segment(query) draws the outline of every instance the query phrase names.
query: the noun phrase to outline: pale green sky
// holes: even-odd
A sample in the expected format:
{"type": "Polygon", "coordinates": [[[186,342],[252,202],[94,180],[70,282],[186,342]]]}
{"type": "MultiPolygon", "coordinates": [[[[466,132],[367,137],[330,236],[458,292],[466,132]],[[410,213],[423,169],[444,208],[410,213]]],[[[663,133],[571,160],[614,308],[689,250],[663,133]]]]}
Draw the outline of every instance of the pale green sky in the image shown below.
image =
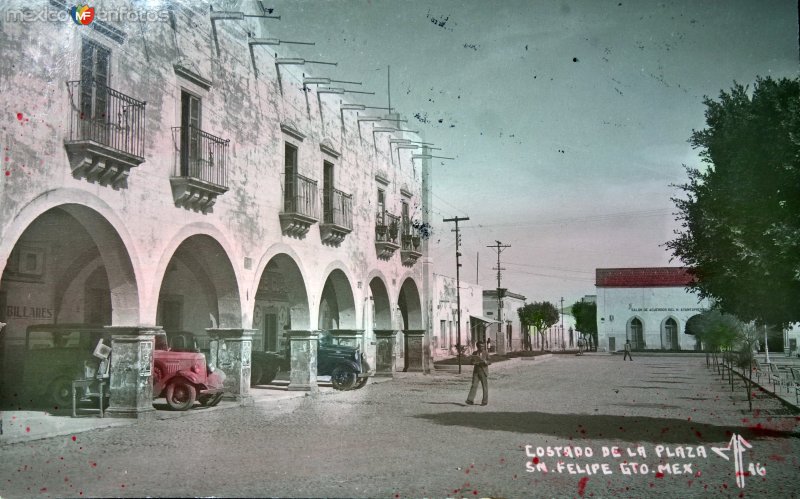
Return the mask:
{"type": "MultiPolygon", "coordinates": [[[[365,82],[363,88],[377,93],[358,100],[380,106],[386,103],[386,66],[392,65],[392,105],[409,119],[408,128],[418,130],[456,160],[434,165],[434,236],[431,251],[438,273],[455,275],[454,236],[441,218],[469,215],[463,235],[463,279],[494,287],[496,254],[485,246],[499,240],[512,246],[503,253],[504,286],[533,300],[556,300],[562,295],[569,304],[584,294],[594,294],[594,268],[669,265],[669,256],[660,244],[673,237],[673,184],[686,180],[682,164],[697,165],[697,156],[686,142],[693,128],[704,127],[702,96],[715,96],[734,82],[751,83],[757,75],[798,76],[798,3],[787,0],[752,1],[542,0],[494,1],[280,0],[264,3],[283,18],[269,23],[272,35],[288,40],[316,41],[316,46],[293,46],[290,51],[304,58],[337,61],[340,66],[317,71],[321,76],[365,82]]],[[[243,9],[258,9],[256,3],[245,3],[243,9]]]]}

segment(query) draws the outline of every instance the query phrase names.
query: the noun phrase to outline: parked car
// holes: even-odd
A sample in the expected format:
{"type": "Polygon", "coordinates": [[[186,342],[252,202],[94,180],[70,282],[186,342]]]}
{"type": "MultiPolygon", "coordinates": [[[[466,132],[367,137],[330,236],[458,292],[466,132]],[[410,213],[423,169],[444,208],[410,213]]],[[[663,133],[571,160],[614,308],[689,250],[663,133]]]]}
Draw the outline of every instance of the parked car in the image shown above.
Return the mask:
{"type": "Polygon", "coordinates": [[[111,345],[110,333],[99,325],[75,324],[40,324],[28,326],[26,333],[23,366],[23,390],[28,398],[41,401],[62,408],[68,407],[72,401],[72,380],[87,378],[87,369],[90,376],[95,376],[102,361],[92,354],[101,339],[107,347],[111,345]]]}
{"type": "MultiPolygon", "coordinates": [[[[343,390],[358,389],[366,385],[368,380],[374,373],[370,368],[363,353],[356,347],[334,344],[333,337],[329,331],[323,331],[318,340],[317,363],[317,376],[331,376],[331,382],[334,389],[343,390]]],[[[273,382],[279,371],[290,371],[290,352],[288,346],[282,353],[253,351],[251,363],[251,386],[273,382]]]]}
{"type": "Polygon", "coordinates": [[[156,335],[156,347],[153,353],[153,398],[165,397],[168,404],[173,410],[189,410],[196,400],[207,406],[215,406],[221,401],[224,392],[223,385],[225,377],[225,373],[211,365],[207,364],[205,355],[198,349],[193,337],[191,344],[187,343],[187,337],[184,333],[179,339],[184,340],[178,345],[178,338],[169,338],[163,332],[156,335]]]}

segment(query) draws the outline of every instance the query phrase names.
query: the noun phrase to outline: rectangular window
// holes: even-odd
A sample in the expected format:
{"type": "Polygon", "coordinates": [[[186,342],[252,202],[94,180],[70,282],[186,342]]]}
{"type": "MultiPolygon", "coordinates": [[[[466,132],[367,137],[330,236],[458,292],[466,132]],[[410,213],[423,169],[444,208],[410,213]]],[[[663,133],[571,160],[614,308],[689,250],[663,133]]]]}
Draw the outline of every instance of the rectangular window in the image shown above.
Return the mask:
{"type": "Polygon", "coordinates": [[[449,346],[454,346],[456,343],[453,334],[453,323],[452,321],[448,321],[448,330],[449,342],[449,346]]]}
{"type": "Polygon", "coordinates": [[[447,344],[446,325],[446,321],[444,320],[440,320],[440,344],[441,348],[446,348],[447,344]]]}
{"type": "Polygon", "coordinates": [[[285,146],[285,158],[284,175],[285,179],[284,206],[284,211],[288,213],[292,213],[296,212],[294,200],[295,202],[296,187],[295,176],[297,172],[297,148],[290,144],[286,143],[285,146]]]}
{"type": "Polygon", "coordinates": [[[334,166],[331,162],[323,161],[323,204],[324,222],[334,222],[333,213],[333,200],[334,166]]]}
{"type": "Polygon", "coordinates": [[[377,224],[382,226],[386,225],[385,216],[385,191],[382,189],[378,189],[377,218],[377,224]]]}
{"type": "Polygon", "coordinates": [[[181,93],[181,176],[200,177],[200,171],[195,171],[198,167],[197,163],[200,158],[200,134],[201,112],[201,99],[194,95],[183,90],[181,93]]]}
{"type": "Polygon", "coordinates": [[[402,203],[402,235],[410,235],[410,223],[409,206],[405,199],[402,203]]]}
{"type": "Polygon", "coordinates": [[[84,39],[82,44],[81,61],[81,97],[80,101],[82,120],[106,120],[108,97],[107,88],[109,77],[110,50],[94,42],[84,39]]]}

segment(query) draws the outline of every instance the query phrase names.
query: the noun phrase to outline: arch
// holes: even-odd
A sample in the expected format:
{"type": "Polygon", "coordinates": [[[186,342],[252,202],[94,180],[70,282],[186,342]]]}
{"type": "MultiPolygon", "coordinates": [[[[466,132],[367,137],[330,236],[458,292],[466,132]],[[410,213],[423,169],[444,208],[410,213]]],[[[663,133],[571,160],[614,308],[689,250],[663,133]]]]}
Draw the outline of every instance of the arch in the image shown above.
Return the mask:
{"type": "Polygon", "coordinates": [[[285,312],[286,316],[286,322],[290,323],[291,329],[311,329],[310,297],[308,291],[308,280],[307,273],[303,267],[299,255],[288,245],[281,243],[270,245],[268,250],[263,254],[257,266],[250,289],[254,290],[252,300],[247,305],[253,308],[253,327],[257,329],[256,320],[256,297],[269,265],[278,265],[281,273],[285,279],[291,278],[291,284],[294,288],[291,295],[291,304],[285,312]]]}
{"type": "Polygon", "coordinates": [[[291,329],[310,329],[309,300],[305,281],[296,260],[286,253],[276,253],[264,265],[254,289],[252,305],[253,309],[253,329],[257,331],[254,336],[254,349],[258,351],[282,351],[288,341],[283,331],[291,329]]]}
{"type": "Polygon", "coordinates": [[[149,295],[154,298],[143,305],[143,317],[148,320],[147,324],[157,324],[157,308],[162,287],[168,268],[178,248],[186,241],[195,236],[206,236],[215,242],[208,249],[216,254],[225,256],[225,260],[233,273],[233,277],[237,287],[236,292],[239,302],[238,306],[239,310],[238,319],[231,323],[236,324],[225,327],[241,327],[246,320],[243,316],[240,298],[243,294],[241,287],[242,279],[240,279],[241,269],[229,256],[237,254],[225,235],[215,226],[206,222],[196,222],[181,227],[163,248],[160,256],[151,277],[152,281],[149,295]]]}
{"type": "Polygon", "coordinates": [[[666,316],[661,322],[660,328],[661,346],[662,349],[671,350],[681,350],[678,333],[679,329],[679,320],[673,316],[666,316]]]}
{"type": "Polygon", "coordinates": [[[187,329],[198,334],[215,322],[221,328],[242,328],[242,311],[238,280],[232,263],[224,247],[213,237],[207,234],[195,234],[186,238],[176,247],[165,268],[158,293],[158,320],[165,329],[187,329]]]}
{"type": "MultiPolygon", "coordinates": [[[[39,259],[42,266],[40,278],[46,284],[49,295],[48,302],[57,299],[53,292],[68,286],[69,282],[59,282],[59,275],[63,277],[64,273],[48,275],[48,267],[54,265],[61,269],[64,259],[67,277],[75,278],[89,262],[83,261],[75,268],[69,263],[80,259],[82,250],[93,254],[93,259],[99,256],[107,274],[112,312],[111,325],[137,325],[140,318],[140,301],[137,271],[131,257],[130,246],[126,244],[117,228],[101,213],[91,207],[74,203],[57,204],[40,212],[49,203],[43,200],[39,203],[33,202],[24,209],[25,214],[17,216],[14,223],[3,238],[4,271],[9,268],[7,263],[14,253],[16,260],[24,252],[31,261],[39,259]],[[23,221],[31,220],[23,227],[23,221]],[[33,213],[39,214],[31,219],[33,213]]],[[[87,199],[110,210],[107,205],[85,194],[87,199]]],[[[16,270],[10,268],[9,278],[16,270]]]]}
{"type": "Polygon", "coordinates": [[[377,275],[369,280],[369,287],[372,299],[374,329],[388,330],[392,328],[392,307],[388,291],[383,278],[377,275]]]}
{"type": "Polygon", "coordinates": [[[642,350],[646,347],[645,339],[644,322],[639,316],[634,316],[629,318],[626,324],[626,340],[630,340],[632,349],[642,350]]]}
{"type": "Polygon", "coordinates": [[[318,324],[318,329],[357,329],[357,323],[355,301],[350,281],[344,271],[339,268],[335,268],[329,273],[321,292],[319,305],[318,324]]]}
{"type": "Polygon", "coordinates": [[[398,302],[399,316],[401,329],[406,330],[412,329],[417,330],[423,329],[422,310],[419,289],[413,278],[409,277],[404,280],[399,292],[398,302]]]}

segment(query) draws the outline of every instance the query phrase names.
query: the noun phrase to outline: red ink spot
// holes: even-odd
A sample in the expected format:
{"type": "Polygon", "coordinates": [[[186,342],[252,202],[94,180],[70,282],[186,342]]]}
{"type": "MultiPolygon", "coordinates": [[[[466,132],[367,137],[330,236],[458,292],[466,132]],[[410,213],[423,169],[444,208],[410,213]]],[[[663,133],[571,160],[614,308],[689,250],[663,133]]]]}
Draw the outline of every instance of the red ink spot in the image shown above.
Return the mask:
{"type": "Polygon", "coordinates": [[[697,471],[695,474],[695,477],[700,477],[702,475],[701,471],[697,471]]]}
{"type": "Polygon", "coordinates": [[[580,496],[584,496],[585,492],[585,488],[587,483],[589,479],[589,477],[584,477],[580,479],[578,486],[578,495],[580,496]]]}
{"type": "Polygon", "coordinates": [[[539,462],[539,458],[537,457],[533,457],[532,462],[534,464],[538,464],[539,462]]]}
{"type": "Polygon", "coordinates": [[[16,116],[19,121],[22,121],[24,116],[23,117],[23,113],[19,112],[18,112],[16,116]]]}
{"type": "Polygon", "coordinates": [[[505,461],[505,459],[503,458],[500,459],[500,464],[503,464],[505,461]]]}
{"type": "Polygon", "coordinates": [[[742,421],[742,423],[747,423],[749,422],[748,418],[743,418],[742,421]]]}
{"type": "Polygon", "coordinates": [[[695,435],[699,438],[697,439],[702,439],[702,435],[701,432],[697,431],[695,431],[695,435]]]}
{"type": "Polygon", "coordinates": [[[96,462],[92,462],[90,463],[92,467],[97,467],[97,463],[96,462]]]}
{"type": "Polygon", "coordinates": [[[656,478],[662,479],[664,476],[665,475],[661,472],[657,472],[655,475],[656,478]]]}
{"type": "Polygon", "coordinates": [[[76,441],[77,440],[76,436],[72,436],[72,441],[76,441]]]}
{"type": "Polygon", "coordinates": [[[473,490],[473,495],[477,495],[479,493],[475,490],[473,490]]]}
{"type": "Polygon", "coordinates": [[[121,484],[121,488],[125,488],[125,484],[121,484]]]}
{"type": "Polygon", "coordinates": [[[6,169],[5,174],[6,176],[10,176],[11,174],[11,172],[7,170],[6,169]]]}
{"type": "Polygon", "coordinates": [[[26,427],[26,432],[29,433],[30,431],[30,427],[26,427]]]}
{"type": "Polygon", "coordinates": [[[48,488],[44,487],[40,489],[40,492],[45,492],[48,490],[46,489],[48,488]]]}
{"type": "Polygon", "coordinates": [[[652,482],[648,485],[652,488],[655,486],[653,482],[652,482]]]}
{"type": "Polygon", "coordinates": [[[691,421],[691,417],[688,417],[687,420],[690,421],[691,421]]]}
{"type": "Polygon", "coordinates": [[[723,483],[722,486],[725,490],[726,489],[728,488],[728,485],[725,483],[723,483]]]}
{"type": "Polygon", "coordinates": [[[769,459],[780,462],[785,460],[786,459],[782,456],[776,454],[772,454],[774,455],[769,456],[769,459]]]}
{"type": "Polygon", "coordinates": [[[466,469],[465,472],[467,474],[469,474],[470,470],[471,469],[466,469]]]}
{"type": "Polygon", "coordinates": [[[687,480],[687,484],[690,488],[692,486],[693,480],[687,480]]]}

